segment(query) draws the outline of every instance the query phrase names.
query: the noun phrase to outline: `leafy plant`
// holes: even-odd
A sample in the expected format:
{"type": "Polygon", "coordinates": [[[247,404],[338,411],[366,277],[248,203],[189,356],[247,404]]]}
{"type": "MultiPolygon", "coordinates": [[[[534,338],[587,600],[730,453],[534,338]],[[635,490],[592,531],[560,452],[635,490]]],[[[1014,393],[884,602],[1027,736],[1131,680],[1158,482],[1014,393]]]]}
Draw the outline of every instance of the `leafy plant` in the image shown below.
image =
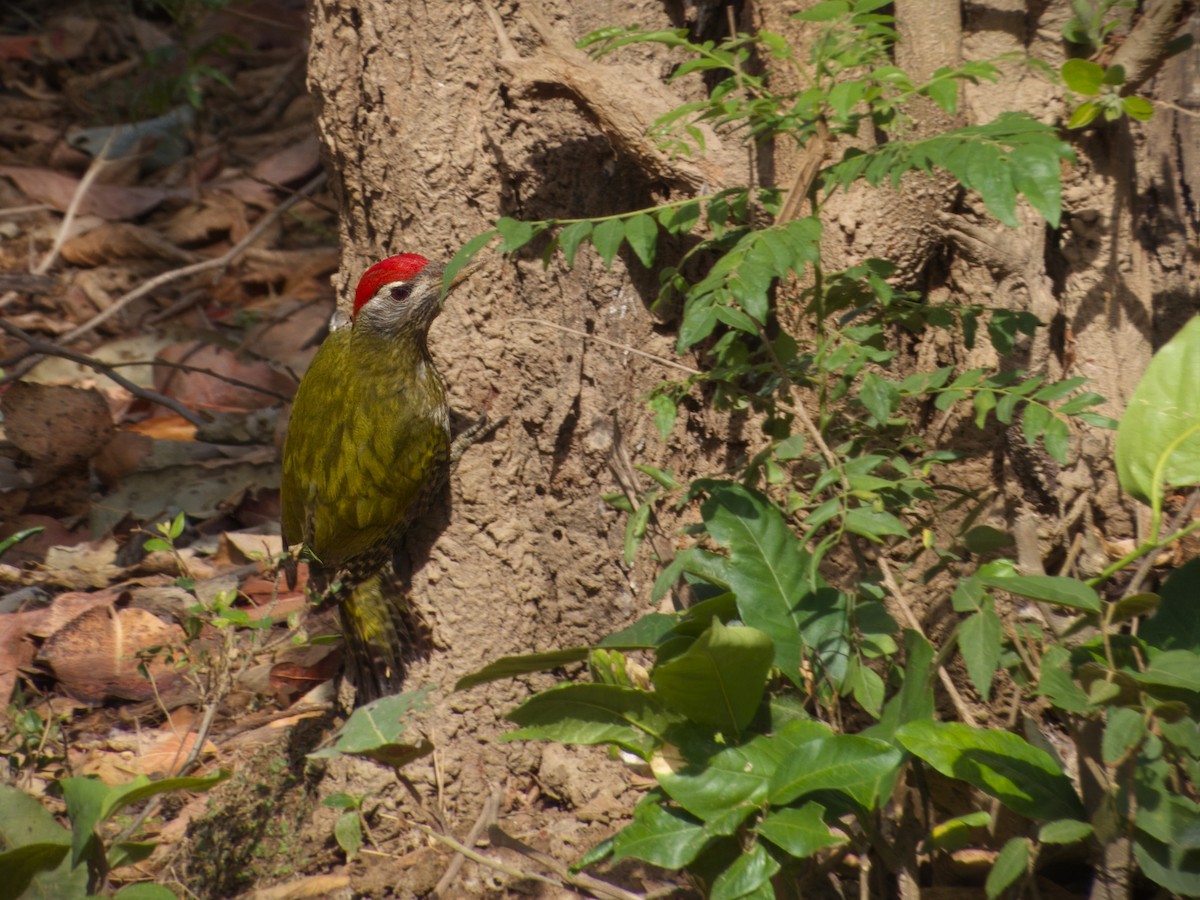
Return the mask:
{"type": "Polygon", "coordinates": [[[1063,26],[1062,33],[1066,40],[1094,52],[1103,46],[1109,34],[1121,25],[1121,19],[1109,16],[1116,10],[1136,8],[1136,4],[1130,0],[1071,0],[1072,18],[1063,26]]]}
{"type": "Polygon", "coordinates": [[[1107,69],[1092,61],[1080,59],[1070,59],[1064,63],[1061,69],[1061,75],[1066,86],[1076,93],[1093,98],[1080,103],[1073,111],[1068,123],[1069,128],[1084,128],[1101,115],[1109,122],[1117,120],[1123,115],[1139,121],[1149,120],[1153,116],[1154,108],[1150,101],[1135,95],[1121,95],[1125,84],[1125,71],[1121,65],[1113,65],[1107,69]]]}
{"type": "MultiPolygon", "coordinates": [[[[164,793],[175,791],[205,791],[229,777],[223,771],[204,777],[167,778],[154,782],[143,775],[123,785],[108,786],[93,778],[66,778],[54,783],[64,799],[72,830],[62,828],[39,802],[13,787],[0,786],[0,805],[4,850],[0,854],[0,871],[5,872],[0,898],[18,898],[33,886],[39,896],[80,897],[106,891],[111,872],[146,859],[157,845],[152,841],[119,840],[107,845],[101,832],[121,810],[164,793]]],[[[133,884],[112,895],[127,900],[155,900],[175,897],[169,890],[157,885],[133,884]]]]}
{"type": "MultiPolygon", "coordinates": [[[[984,498],[953,483],[963,450],[931,444],[924,423],[930,411],[953,413],[1069,462],[1074,428],[1115,428],[1080,377],[1054,382],[1011,366],[892,373],[896,336],[940,330],[970,349],[983,332],[1000,358],[1010,355],[1043,325],[1033,315],[974,302],[938,303],[892,283],[893,264],[873,258],[843,271],[826,271],[821,252],[820,206],[838,189],[895,184],[907,172],[941,170],[975,193],[996,219],[1015,226],[1021,201],[1057,227],[1061,204],[1060,165],[1073,154],[1053,129],[1023,113],[913,139],[906,104],[923,95],[953,113],[961,80],[995,80],[995,66],[971,62],[918,84],[890,63],[894,33],[882,2],[831,0],[797,16],[815,26],[803,89],[777,93],[770,66],[794,64],[799,54],[778,34],[737,35],[723,42],[694,43],[682,31],[601,30],[580,42],[601,54],[631,43],[656,42],[686,54],[674,77],[704,70],[713,86],[706,99],[680,106],[652,131],[673,153],[701,153],[703,123],[750,140],[786,139],[811,148],[868,122],[887,139],[825,163],[811,183],[797,186],[813,213],[777,190],[746,185],[612,216],[525,222],[507,218],[466,244],[446,269],[447,282],[489,244],[511,254],[536,242],[546,262],[559,253],[568,266],[589,241],[607,266],[625,247],[629,265],[660,266],[660,303],[680,305],[677,349],[696,353],[704,367],[685,380],[663,383],[648,400],[664,440],[674,429],[677,406],[689,394],[722,409],[746,410],[763,428],[760,443],[735,476],[679,482],[673,474],[643,467],[654,487],[605,499],[629,514],[624,559],[632,560],[655,508],[697,506],[689,543],[663,564],[651,598],[678,588],[690,599],[686,612],[648,615],[597,645],[500,660],[459,682],[460,691],[484,681],[586,661],[591,682],[565,683],[535,695],[508,715],[518,727],[507,739],[607,745],[644,765],[656,779],[626,826],[581,861],[632,858],[687,871],[713,898],[768,897],[851,854],[897,870],[905,866],[887,835],[914,826],[890,803],[898,783],[925,785],[928,772],[963,783],[990,800],[927,828],[920,851],[944,852],[974,829],[995,824],[991,805],[1001,803],[1023,824],[999,852],[985,889],[992,898],[1032,877],[1047,848],[1079,844],[1103,870],[1106,847],[1128,839],[1144,874],[1170,891],[1200,893],[1200,863],[1193,847],[1200,702],[1200,621],[1183,603],[1200,571],[1186,565],[1171,576],[1161,598],[1132,585],[1115,601],[1114,576],[1200,527],[1184,520],[1162,529],[1167,490],[1200,483],[1194,396],[1200,396],[1200,327],[1193,324],[1159,354],[1138,391],[1117,441],[1122,484],[1153,508],[1152,535],[1094,579],[1024,573],[1005,555],[1013,536],[978,522],[984,498]],[[1079,791],[1046,738],[936,718],[932,685],[955,650],[978,694],[987,700],[1000,673],[1023,700],[1052,704],[1076,744],[1081,769],[1103,771],[1102,784],[1079,791]],[[901,630],[890,613],[942,574],[956,585],[947,600],[960,618],[939,651],[915,628],[901,630]],[[1027,599],[1066,628],[1006,624],[998,612],[1004,594],[1027,599]],[[660,243],[666,235],[693,237],[682,259],[662,264],[660,243]],[[1148,614],[1135,638],[1123,625],[1148,614]]],[[[1124,73],[1073,60],[1062,72],[1069,87],[1096,98],[1093,115],[1144,112],[1118,95],[1124,73]]]]}

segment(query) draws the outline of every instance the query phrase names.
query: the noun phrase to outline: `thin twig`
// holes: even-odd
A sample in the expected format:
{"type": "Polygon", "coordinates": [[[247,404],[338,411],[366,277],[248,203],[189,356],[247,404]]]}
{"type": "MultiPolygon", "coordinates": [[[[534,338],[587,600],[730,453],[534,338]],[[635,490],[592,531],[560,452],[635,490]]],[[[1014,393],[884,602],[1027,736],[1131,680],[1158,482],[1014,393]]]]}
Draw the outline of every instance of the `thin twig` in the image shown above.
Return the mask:
{"type": "Polygon", "coordinates": [[[486,855],[477,852],[447,835],[440,834],[429,826],[409,820],[408,824],[435,841],[442,844],[474,862],[501,872],[519,880],[533,880],[560,888],[567,887],[562,881],[531,872],[527,872],[486,855]]]}
{"type": "MultiPolygon", "coordinates": [[[[497,785],[492,791],[484,805],[477,819],[464,840],[465,845],[470,846],[474,844],[488,826],[494,822],[498,814],[505,789],[503,785],[497,785]]],[[[435,886],[433,892],[433,897],[440,897],[454,882],[466,858],[463,854],[456,854],[439,881],[435,886]]]]}
{"type": "Polygon", "coordinates": [[[39,355],[60,357],[87,367],[103,375],[127,390],[134,395],[174,411],[190,423],[198,428],[207,424],[206,420],[178,401],[151,389],[143,387],[119,374],[110,366],[84,354],[68,350],[53,343],[33,336],[12,323],[0,318],[0,329],[24,342],[39,355]]]}
{"type": "Polygon", "coordinates": [[[228,266],[243,254],[279,218],[308,195],[321,187],[326,181],[325,173],[321,172],[291,196],[263,216],[245,236],[221,256],[166,272],[153,278],[119,298],[110,306],[86,322],[69,332],[60,339],[63,344],[70,343],[89,333],[134,301],[167,284],[183,278],[228,266]]]}
{"type": "Polygon", "coordinates": [[[0,218],[4,217],[22,215],[37,212],[52,210],[54,208],[48,204],[42,203],[30,205],[4,208],[0,208],[0,218]]]}
{"type": "Polygon", "coordinates": [[[56,233],[54,243],[39,265],[34,268],[33,275],[43,275],[48,271],[56,260],[66,239],[70,228],[78,212],[80,205],[100,172],[106,165],[108,152],[119,129],[114,128],[109,133],[105,142],[89,166],[83,177],[78,184],[56,233]]]}
{"type": "Polygon", "coordinates": [[[695,376],[703,376],[703,372],[666,358],[580,330],[542,319],[523,317],[515,317],[508,320],[509,323],[525,323],[539,325],[591,340],[633,354],[649,359],[667,367],[673,368],[695,376]]]}
{"type": "Polygon", "coordinates": [[[568,884],[596,895],[614,900],[644,900],[643,895],[630,892],[610,883],[583,873],[572,873],[560,862],[548,854],[538,850],[503,831],[497,824],[489,828],[489,838],[493,846],[514,850],[534,862],[544,866],[568,884]]]}
{"type": "MultiPolygon", "coordinates": [[[[885,585],[908,621],[910,626],[928,642],[928,638],[915,614],[898,585],[887,559],[881,555],[877,560],[885,585]]],[[[977,726],[977,722],[945,668],[938,665],[938,675],[960,719],[970,725],[977,726]]]]}
{"type": "MultiPolygon", "coordinates": [[[[1200,490],[1193,490],[1179,512],[1169,524],[1166,533],[1170,535],[1179,532],[1191,517],[1200,501],[1200,490]]],[[[1145,555],[1141,561],[1133,577],[1123,593],[1123,597],[1131,596],[1138,592],[1154,564],[1158,554],[1157,550],[1145,555]]],[[[1152,539],[1158,540],[1158,535],[1153,535],[1152,539]]]]}

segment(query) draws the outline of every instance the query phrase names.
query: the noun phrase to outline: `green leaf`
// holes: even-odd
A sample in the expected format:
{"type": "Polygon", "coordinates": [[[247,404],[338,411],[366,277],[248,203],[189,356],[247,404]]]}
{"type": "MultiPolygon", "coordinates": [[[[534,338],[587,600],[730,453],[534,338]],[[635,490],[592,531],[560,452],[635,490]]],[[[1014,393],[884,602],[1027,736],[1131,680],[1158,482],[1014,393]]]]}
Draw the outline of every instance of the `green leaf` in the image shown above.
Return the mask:
{"type": "Polygon", "coordinates": [[[825,848],[846,843],[846,838],[831,831],[824,821],[824,806],[810,800],[799,807],[772,808],[755,827],[758,833],[787,852],[793,858],[802,859],[810,856],[825,848]]]}
{"type": "Polygon", "coordinates": [[[77,777],[64,779],[59,782],[72,824],[72,845],[71,864],[76,867],[87,858],[99,859],[101,855],[101,846],[95,830],[102,820],[102,814],[110,789],[96,778],[77,777]]]}
{"type": "Polygon", "coordinates": [[[78,897],[86,894],[87,872],[84,867],[73,868],[67,853],[71,850],[72,837],[36,799],[11,786],[0,784],[0,860],[0,871],[5,875],[0,880],[0,900],[15,900],[19,897],[52,899],[78,897]]]}
{"type": "Polygon", "coordinates": [[[1058,228],[1061,215],[1061,177],[1059,156],[1052,147],[1041,144],[1025,144],[1014,149],[1010,155],[1014,186],[1045,219],[1052,228],[1058,228]]]}
{"type": "Polygon", "coordinates": [[[1120,64],[1114,64],[1106,69],[1103,76],[1102,83],[1107,86],[1118,87],[1124,85],[1126,77],[1124,66],[1120,64]]]}
{"type": "Polygon", "coordinates": [[[971,147],[966,166],[964,184],[980,194],[989,212],[1004,224],[1015,227],[1019,224],[1015,211],[1016,189],[1013,182],[1013,172],[997,152],[985,145],[971,147]]]}
{"type": "Polygon", "coordinates": [[[1071,129],[1077,129],[1085,127],[1093,122],[1099,115],[1103,111],[1103,107],[1095,101],[1086,101],[1077,107],[1072,113],[1068,121],[1067,127],[1071,129]]]}
{"type": "Polygon", "coordinates": [[[118,841],[109,848],[108,855],[108,865],[110,869],[116,869],[128,865],[134,865],[148,858],[159,845],[157,841],[118,841]]]}
{"type": "Polygon", "coordinates": [[[881,785],[900,767],[903,756],[895,747],[883,741],[856,735],[834,734],[800,744],[776,772],[770,789],[769,798],[773,805],[785,805],[813,791],[831,790],[839,792],[854,800],[864,809],[873,810],[878,803],[881,785]]]}
{"type": "Polygon", "coordinates": [[[993,820],[989,812],[983,811],[977,811],[952,818],[935,826],[930,833],[932,847],[945,852],[953,852],[966,846],[971,840],[974,832],[978,829],[990,826],[993,820]]]}
{"type": "Polygon", "coordinates": [[[810,720],[789,722],[772,735],[759,735],[742,745],[723,746],[708,739],[695,741],[695,747],[684,741],[681,751],[688,764],[682,768],[656,764],[655,771],[661,788],[683,808],[706,823],[706,828],[713,834],[731,834],[751,815],[762,810],[772,778],[779,766],[800,743],[831,734],[829,727],[810,720]]]}
{"type": "Polygon", "coordinates": [[[947,67],[943,67],[934,72],[934,79],[920,91],[929,97],[949,115],[956,115],[959,87],[958,80],[949,74],[953,71],[947,67]]]}
{"type": "Polygon", "coordinates": [[[148,552],[171,552],[173,549],[172,545],[164,539],[155,537],[144,541],[143,549],[148,552]]]}
{"type": "Polygon", "coordinates": [[[680,484],[669,470],[665,470],[648,464],[635,464],[634,468],[638,471],[650,477],[661,487],[669,491],[675,490],[681,488],[680,484]]]}
{"type": "Polygon", "coordinates": [[[670,869],[678,869],[692,862],[712,837],[696,819],[683,811],[664,807],[652,793],[641,800],[635,808],[632,822],[615,835],[613,841],[613,859],[634,858],[670,869]]]}
{"type": "Polygon", "coordinates": [[[441,301],[445,298],[460,272],[470,264],[476,254],[500,234],[497,230],[488,230],[472,238],[462,246],[446,266],[443,272],[441,295],[441,301]]]}
{"type": "Polygon", "coordinates": [[[1081,841],[1091,836],[1093,832],[1093,826],[1087,822],[1073,819],[1061,819],[1044,824],[1038,831],[1038,841],[1045,844],[1069,844],[1081,841]]]}
{"type": "Polygon", "coordinates": [[[1061,74],[1067,87],[1076,93],[1088,96],[1093,96],[1099,93],[1104,82],[1105,74],[1104,68],[1098,64],[1089,60],[1081,59],[1069,59],[1061,66],[1061,74]]]}
{"type": "Polygon", "coordinates": [[[1173,845],[1160,840],[1145,831],[1140,830],[1135,833],[1134,854],[1142,873],[1166,890],[1180,896],[1200,897],[1200,850],[1173,845]]]}
{"type": "Polygon", "coordinates": [[[691,231],[699,221],[701,209],[699,201],[690,201],[679,206],[669,207],[657,213],[660,225],[671,234],[685,234],[691,231]]]}
{"type": "Polygon", "coordinates": [[[725,626],[715,618],[708,629],[683,653],[656,667],[651,674],[657,695],[666,706],[681,713],[693,721],[709,724],[728,734],[738,735],[754,716],[760,703],[774,656],[771,638],[757,629],[743,626],[725,626]]]}
{"type": "Polygon", "coordinates": [[[1187,650],[1170,650],[1153,655],[1144,671],[1128,673],[1139,683],[1152,686],[1177,689],[1200,693],[1200,654],[1187,650]]]}
{"type": "Polygon", "coordinates": [[[483,668],[464,676],[454,686],[455,692],[466,690],[481,684],[532,673],[553,670],[573,663],[585,661],[590,651],[589,647],[576,647],[539,653],[501,657],[483,668]]]}
{"type": "Polygon", "coordinates": [[[909,533],[902,522],[894,515],[882,510],[876,510],[865,507],[857,507],[850,510],[844,518],[846,530],[880,543],[886,536],[908,537],[909,533]]]}
{"type": "Polygon", "coordinates": [[[503,217],[496,222],[496,230],[502,238],[502,242],[499,251],[506,254],[516,252],[532,240],[538,232],[533,223],[515,220],[509,217],[503,217]]]}
{"type": "Polygon", "coordinates": [[[971,681],[986,703],[989,699],[992,682],[1003,651],[1001,622],[990,601],[960,624],[958,642],[971,681]]]}
{"type": "Polygon", "coordinates": [[[354,796],[344,792],[338,792],[322,799],[322,805],[335,809],[350,810],[355,810],[360,808],[362,804],[362,798],[354,796]]]}
{"type": "Polygon", "coordinates": [[[1127,492],[1140,501],[1155,506],[1160,502],[1163,487],[1179,488],[1200,484],[1200,405],[1195,401],[1200,395],[1200,317],[1194,317],[1155,354],[1134,391],[1117,433],[1116,460],[1120,483],[1127,492]]]}
{"type": "Polygon", "coordinates": [[[851,660],[851,673],[848,679],[847,689],[863,708],[871,715],[877,718],[881,715],[883,702],[885,694],[885,686],[881,676],[856,657],[851,660]]]}
{"type": "MultiPolygon", "coordinates": [[[[146,882],[125,885],[113,895],[114,900],[177,900],[177,895],[162,885],[146,882]]],[[[98,900],[89,895],[88,900],[98,900]]]]}
{"type": "Polygon", "coordinates": [[[434,687],[428,686],[417,691],[411,691],[381,698],[356,709],[343,726],[333,746],[309,754],[309,758],[330,758],[344,753],[369,759],[392,768],[398,768],[431,752],[434,746],[423,736],[414,743],[404,742],[399,739],[406,729],[406,721],[410,714],[428,707],[427,697],[434,687]]]}
{"type": "Polygon", "coordinates": [[[672,631],[676,624],[676,616],[662,613],[651,613],[644,616],[628,627],[609,635],[599,642],[598,647],[622,650],[653,648],[662,642],[672,631]]]}
{"type": "Polygon", "coordinates": [[[829,22],[848,14],[850,10],[850,4],[844,0],[823,0],[805,11],[793,14],[792,18],[800,21],[819,22],[829,22]]]}
{"type": "Polygon", "coordinates": [[[649,269],[653,264],[657,247],[658,231],[658,225],[652,217],[646,214],[640,214],[627,219],[624,224],[624,233],[625,239],[643,264],[649,269]]]}
{"type": "Polygon", "coordinates": [[[1011,534],[987,525],[980,525],[972,528],[963,535],[962,539],[964,547],[972,553],[981,554],[993,553],[1014,546],[1014,540],[1011,534]]]}
{"type": "Polygon", "coordinates": [[[627,566],[632,564],[645,533],[653,507],[649,502],[644,502],[630,515],[626,525],[624,538],[623,555],[624,561],[627,566]]]}
{"type": "Polygon", "coordinates": [[[654,415],[654,424],[664,442],[668,439],[676,421],[677,413],[677,405],[671,397],[665,394],[656,394],[649,399],[648,404],[654,415]]]}
{"type": "Polygon", "coordinates": [[[1055,417],[1049,420],[1043,435],[1043,441],[1046,451],[1050,456],[1061,464],[1067,464],[1070,438],[1070,433],[1066,424],[1062,419],[1055,417]]]}
{"type": "Polygon", "coordinates": [[[591,234],[593,226],[591,221],[584,220],[570,224],[557,235],[558,244],[563,253],[568,268],[573,268],[577,251],[581,243],[591,234]]]}
{"type": "Polygon", "coordinates": [[[700,507],[708,532],[720,544],[730,550],[729,560],[722,573],[737,598],[738,609],[745,623],[769,635],[774,645],[774,664],[799,687],[803,687],[802,668],[804,641],[819,647],[826,628],[844,633],[845,628],[832,623],[826,615],[831,601],[810,586],[811,557],[806,553],[778,510],[760,494],[741,485],[714,482],[707,485],[711,496],[700,507]]]}
{"type": "Polygon", "coordinates": [[[932,664],[934,653],[932,645],[919,633],[911,629],[904,632],[905,656],[905,665],[903,669],[903,684],[898,692],[886,703],[880,721],[865,732],[865,736],[891,740],[898,726],[909,721],[932,718],[934,710],[934,700],[932,686],[932,664]]]}
{"type": "Polygon", "coordinates": [[[361,848],[363,835],[361,819],[357,811],[347,811],[340,816],[334,825],[334,836],[339,846],[345,854],[347,861],[353,860],[361,848]]]}
{"type": "Polygon", "coordinates": [[[172,891],[161,885],[143,882],[127,885],[113,895],[114,900],[177,900],[177,896],[172,891]]]}
{"type": "Polygon", "coordinates": [[[1156,612],[1141,624],[1139,634],[1152,647],[1163,650],[1182,649],[1200,652],[1200,603],[1195,602],[1200,593],[1200,558],[1194,558],[1171,573],[1160,590],[1161,602],[1156,612]]]}
{"type": "Polygon", "coordinates": [[[872,373],[868,373],[863,379],[859,394],[859,399],[867,410],[881,423],[886,423],[899,402],[900,398],[898,387],[894,383],[887,381],[872,373]]]}
{"type": "Polygon", "coordinates": [[[623,221],[618,218],[606,220],[595,226],[592,236],[592,242],[603,261],[606,268],[610,268],[612,262],[625,238],[625,229],[623,221]]]}
{"type": "Polygon", "coordinates": [[[1120,707],[1110,709],[1103,736],[1101,750],[1104,763],[1111,766],[1115,765],[1125,757],[1130,750],[1142,742],[1148,734],[1144,714],[1133,708],[1120,707]]]}
{"type": "Polygon", "coordinates": [[[1038,692],[1058,708],[1076,714],[1085,715],[1091,712],[1092,706],[1087,694],[1072,677],[1070,671],[1070,654],[1064,647],[1055,645],[1048,648],[1041,661],[1038,692]]]}
{"type": "Polygon", "coordinates": [[[985,882],[985,890],[988,900],[993,900],[1024,876],[1028,868],[1030,847],[1028,839],[1022,838],[1012,838],[1007,842],[998,855],[985,882]]]}
{"type": "Polygon", "coordinates": [[[1111,623],[1118,623],[1131,620],[1135,618],[1152,614],[1158,609],[1161,603],[1161,596],[1148,592],[1141,592],[1120,598],[1109,609],[1108,618],[1111,623]]]}
{"type": "Polygon", "coordinates": [[[645,757],[662,742],[665,731],[672,724],[681,721],[680,717],[668,711],[654,695],[634,688],[605,684],[580,683],[564,685],[539,693],[508,714],[506,718],[523,727],[503,736],[504,740],[546,740],[579,744],[613,743],[645,757]]]}
{"type": "MultiPolygon", "coordinates": [[[[732,864],[715,879],[709,896],[711,900],[735,900],[749,896],[765,886],[769,887],[770,879],[781,870],[781,864],[768,854],[762,844],[755,844],[750,850],[739,855],[732,864]]],[[[773,890],[769,896],[774,896],[773,890]]]]}
{"type": "Polygon", "coordinates": [[[903,725],[896,731],[896,738],[907,750],[922,759],[945,776],[964,780],[997,799],[1019,814],[1035,819],[1084,818],[1084,811],[1069,779],[1048,754],[1009,732],[976,728],[960,723],[944,723],[917,720],[903,725]]]}
{"type": "Polygon", "coordinates": [[[1101,611],[1101,601],[1095,590],[1085,583],[1071,578],[1059,576],[1015,576],[982,576],[981,581],[985,586],[1037,600],[1048,602],[1057,605],[1097,613],[1101,611]]]}

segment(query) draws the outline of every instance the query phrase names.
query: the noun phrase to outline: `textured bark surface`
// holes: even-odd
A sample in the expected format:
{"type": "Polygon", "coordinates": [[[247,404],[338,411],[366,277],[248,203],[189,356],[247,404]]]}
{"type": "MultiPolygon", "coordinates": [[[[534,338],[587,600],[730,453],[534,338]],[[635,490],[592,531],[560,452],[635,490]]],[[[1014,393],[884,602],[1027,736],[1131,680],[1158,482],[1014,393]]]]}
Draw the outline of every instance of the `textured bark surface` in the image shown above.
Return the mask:
{"type": "MultiPolygon", "coordinates": [[[[502,262],[494,253],[434,326],[431,342],[464,420],[483,411],[510,418],[491,440],[469,450],[453,478],[450,514],[427,533],[428,559],[414,578],[415,599],[431,619],[439,650],[412,671],[410,685],[451,686],[455,679],[502,655],[584,644],[646,612],[655,569],[644,552],[631,571],[620,564],[623,522],[599,497],[638,482],[630,462],[667,466],[683,477],[721,472],[754,442],[743,423],[691,412],[663,445],[640,398],[670,371],[619,346],[672,358],[673,332],[648,311],[657,280],[628,255],[607,272],[592,252],[582,252],[573,271],[531,257],[502,262]]],[[[740,179],[741,151],[724,149],[718,159],[693,168],[658,159],[588,101],[587,73],[569,74],[570,53],[541,55],[548,43],[521,8],[428,0],[313,0],[310,77],[331,176],[341,191],[343,258],[336,286],[344,297],[370,261],[405,250],[443,259],[498,218],[594,217],[645,207],[701,182],[718,185],[740,179]]],[[[908,178],[895,195],[866,190],[838,198],[829,206],[827,249],[836,262],[883,255],[900,263],[904,280],[942,300],[962,297],[1033,312],[1052,326],[1022,348],[1023,365],[1052,377],[1085,374],[1118,415],[1151,352],[1196,310],[1200,138],[1196,117],[1164,109],[1148,126],[1099,128],[1080,142],[1078,163],[1066,170],[1063,228],[1054,234],[1028,209],[1018,230],[989,220],[977,199],[929,178],[908,178]]],[[[461,837],[497,787],[503,827],[567,860],[609,833],[635,800],[627,771],[600,752],[497,742],[504,712],[547,677],[435,696],[422,721],[438,755],[408,772],[427,801],[461,837]]],[[[1096,553],[1094,524],[1112,539],[1131,534],[1133,516],[1112,485],[1110,435],[1091,431],[1078,437],[1079,465],[1061,473],[1001,434],[984,437],[1011,447],[994,513],[1001,522],[1051,509],[1065,513],[1066,528],[1027,540],[1023,564],[1034,569],[1078,540],[1077,554],[1096,553]]],[[[1065,0],[1030,8],[1021,0],[991,0],[967,5],[913,0],[897,4],[900,30],[911,37],[900,62],[918,75],[960,60],[1029,52],[1056,67],[1064,58],[1060,30],[1070,13],[1065,0]]],[[[1004,110],[1025,109],[1050,122],[1068,112],[1061,91],[1033,69],[1006,61],[1003,83],[965,88],[960,116],[964,123],[985,123],[1004,110]]],[[[534,10],[542,25],[568,43],[601,25],[634,23],[655,29],[685,24],[675,5],[641,1],[547,2],[534,10]]],[[[655,50],[629,47],[614,56],[604,104],[644,111],[672,92],[702,90],[699,80],[663,88],[670,61],[655,50]],[[634,66],[643,82],[621,76],[634,66]]],[[[1196,111],[1195,53],[1170,60],[1150,84],[1149,94],[1196,111]]],[[[971,354],[937,341],[914,348],[912,365],[995,362],[982,348],[971,354]]],[[[743,25],[794,30],[785,16],[801,5],[764,3],[740,10],[743,25]]],[[[786,185],[799,164],[793,147],[760,156],[759,179],[786,185]]],[[[403,893],[428,891],[444,866],[411,864],[403,893]]],[[[439,859],[447,858],[414,833],[399,843],[439,859]]],[[[664,521],[658,542],[668,552],[677,523],[664,521]]],[[[487,887],[477,880],[460,887],[471,896],[487,887]]],[[[921,128],[944,127],[932,110],[921,128]]]]}

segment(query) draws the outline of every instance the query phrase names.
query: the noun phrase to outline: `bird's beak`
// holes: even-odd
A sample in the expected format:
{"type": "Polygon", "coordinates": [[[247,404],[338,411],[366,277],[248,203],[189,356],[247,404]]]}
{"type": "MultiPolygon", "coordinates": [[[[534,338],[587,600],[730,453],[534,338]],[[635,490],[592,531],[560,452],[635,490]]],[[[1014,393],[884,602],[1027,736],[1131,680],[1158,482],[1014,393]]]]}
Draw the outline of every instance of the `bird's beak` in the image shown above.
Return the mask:
{"type": "Polygon", "coordinates": [[[483,261],[473,261],[454,274],[452,278],[448,281],[443,278],[441,301],[443,305],[448,297],[453,292],[473,275],[481,269],[483,265],[483,261]]]}

